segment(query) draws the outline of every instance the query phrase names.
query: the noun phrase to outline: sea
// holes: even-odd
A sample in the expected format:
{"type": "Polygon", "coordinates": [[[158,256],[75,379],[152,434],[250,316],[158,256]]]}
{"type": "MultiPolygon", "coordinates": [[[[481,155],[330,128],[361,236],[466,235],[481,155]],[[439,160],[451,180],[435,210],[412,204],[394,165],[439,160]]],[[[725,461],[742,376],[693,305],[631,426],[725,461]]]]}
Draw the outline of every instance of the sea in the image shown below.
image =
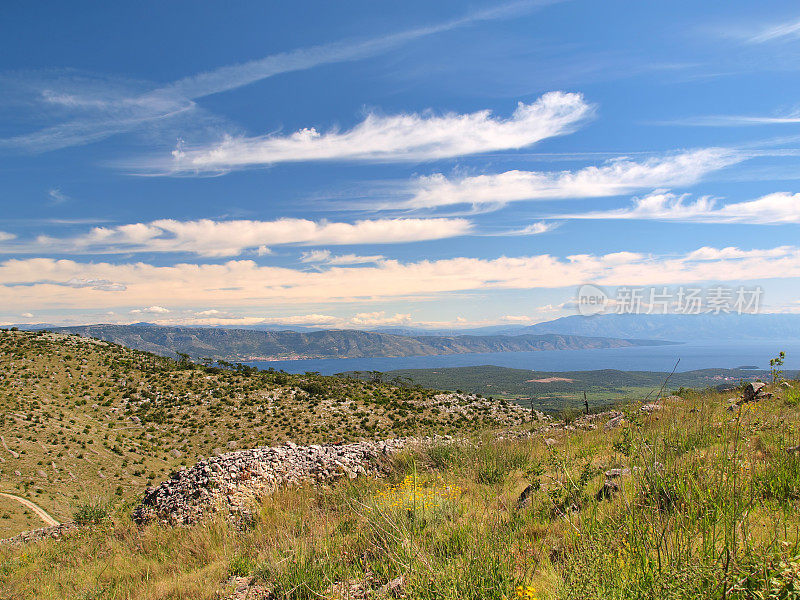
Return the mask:
{"type": "Polygon", "coordinates": [[[769,360],[782,351],[786,354],[784,370],[800,369],[800,340],[783,341],[769,340],[733,340],[714,342],[690,342],[680,344],[601,349],[484,353],[477,353],[431,356],[253,361],[247,364],[263,369],[273,368],[291,373],[317,372],[328,375],[350,371],[378,371],[385,372],[398,369],[414,369],[490,365],[542,371],[577,371],[605,369],[670,372],[677,366],[677,372],[708,368],[737,368],[741,367],[769,369],[769,360]]]}

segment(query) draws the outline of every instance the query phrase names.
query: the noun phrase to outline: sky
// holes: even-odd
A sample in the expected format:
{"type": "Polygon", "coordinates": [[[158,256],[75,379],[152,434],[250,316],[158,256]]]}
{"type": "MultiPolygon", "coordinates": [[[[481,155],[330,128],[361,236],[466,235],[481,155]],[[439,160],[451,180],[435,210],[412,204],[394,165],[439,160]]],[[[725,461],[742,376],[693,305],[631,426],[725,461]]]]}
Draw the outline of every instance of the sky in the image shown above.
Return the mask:
{"type": "Polygon", "coordinates": [[[627,289],[658,290],[760,289],[760,312],[800,312],[800,9],[795,2],[744,2],[521,0],[514,2],[207,2],[12,2],[2,9],[0,74],[0,324],[157,323],[167,325],[283,325],[368,328],[381,326],[460,327],[534,323],[578,313],[580,288],[591,283],[613,300],[627,289]]]}

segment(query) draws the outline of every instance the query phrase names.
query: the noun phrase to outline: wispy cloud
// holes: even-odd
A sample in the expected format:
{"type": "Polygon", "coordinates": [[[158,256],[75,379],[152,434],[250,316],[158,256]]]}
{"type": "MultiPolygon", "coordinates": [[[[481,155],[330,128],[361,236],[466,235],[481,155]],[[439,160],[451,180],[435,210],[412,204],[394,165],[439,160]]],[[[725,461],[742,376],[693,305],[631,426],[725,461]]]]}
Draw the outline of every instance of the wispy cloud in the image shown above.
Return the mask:
{"type": "Polygon", "coordinates": [[[488,235],[501,236],[516,236],[539,235],[550,231],[556,228],[560,224],[553,222],[547,222],[541,221],[539,222],[535,222],[521,228],[509,230],[497,233],[488,234],[488,235]]]}
{"type": "Polygon", "coordinates": [[[800,20],[794,20],[761,28],[757,33],[751,34],[746,38],[747,42],[753,44],[760,44],[768,42],[790,39],[800,37],[800,20]]]}
{"type": "Polygon", "coordinates": [[[658,192],[633,200],[633,206],[620,209],[572,214],[558,215],[557,219],[612,219],[669,221],[715,223],[783,224],[792,223],[800,223],[800,194],[781,192],[766,195],[755,200],[728,203],[718,206],[718,200],[704,196],[692,202],[687,200],[688,195],[677,195],[667,192],[658,192]]]}
{"type": "Polygon", "coordinates": [[[677,125],[707,127],[728,127],[795,124],[800,123],[800,112],[795,111],[789,114],[781,116],[734,115],[710,115],[684,118],[654,123],[660,125],[677,125]]]}
{"type": "Polygon", "coordinates": [[[382,255],[375,255],[365,256],[353,254],[337,255],[332,254],[330,250],[315,250],[302,253],[301,262],[314,264],[335,265],[350,265],[376,263],[387,259],[382,255]]]}
{"type": "Polygon", "coordinates": [[[70,200],[70,197],[62,192],[59,188],[51,188],[47,194],[50,199],[50,205],[57,205],[62,204],[70,200]]]}
{"type": "Polygon", "coordinates": [[[401,243],[448,238],[468,234],[472,229],[472,222],[461,218],[399,218],[359,220],[352,223],[308,220],[304,219],[280,219],[272,221],[239,220],[219,221],[207,219],[191,221],[180,221],[169,219],[107,227],[96,227],[85,234],[67,238],[41,236],[34,240],[14,240],[10,236],[0,247],[0,252],[14,254],[43,252],[73,254],[107,254],[137,252],[180,252],[219,257],[239,255],[249,249],[257,249],[259,254],[267,254],[272,245],[343,245],[401,243]]]}
{"type": "Polygon", "coordinates": [[[734,151],[721,148],[708,148],[637,162],[622,158],[610,161],[599,167],[592,166],[577,171],[541,172],[513,170],[498,174],[449,179],[441,174],[423,177],[416,181],[414,195],[405,205],[410,208],[428,208],[466,203],[473,204],[501,204],[518,201],[572,198],[587,198],[613,196],[641,189],[689,185],[695,183],[708,173],[742,161],[746,157],[734,151]]]}
{"type": "Polygon", "coordinates": [[[231,137],[216,145],[195,149],[180,148],[173,152],[173,163],[153,165],[177,172],[225,171],[231,169],[287,162],[310,161],[370,161],[393,162],[428,160],[527,147],[543,139],[572,132],[593,113],[593,108],[579,93],[549,92],[531,104],[520,103],[509,119],[494,118],[488,110],[465,114],[406,114],[387,116],[370,114],[359,124],[346,132],[332,131],[321,133],[313,128],[303,129],[287,136],[231,137]]]}
{"type": "MultiPolygon", "coordinates": [[[[65,119],[50,127],[0,140],[0,146],[19,148],[32,152],[41,152],[96,142],[117,134],[133,132],[146,128],[158,128],[173,120],[216,121],[211,115],[198,106],[196,101],[207,96],[239,88],[280,74],[306,70],[325,65],[358,60],[378,55],[415,40],[485,21],[513,18],[518,15],[558,1],[554,0],[523,0],[480,11],[474,11],[455,19],[368,39],[344,41],[297,49],[238,64],[225,66],[178,80],[162,86],[100,78],[85,78],[66,72],[54,78],[25,81],[20,87],[34,91],[33,103],[39,112],[42,108],[66,115],[65,119]]],[[[9,75],[4,78],[9,85],[18,83],[9,75]]]]}

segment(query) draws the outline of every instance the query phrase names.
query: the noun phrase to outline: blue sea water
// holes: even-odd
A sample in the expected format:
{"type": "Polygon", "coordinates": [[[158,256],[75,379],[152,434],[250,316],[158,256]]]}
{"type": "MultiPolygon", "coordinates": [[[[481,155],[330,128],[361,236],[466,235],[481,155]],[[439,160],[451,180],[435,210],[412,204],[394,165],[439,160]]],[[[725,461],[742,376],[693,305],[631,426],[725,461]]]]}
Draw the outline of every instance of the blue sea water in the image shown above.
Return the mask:
{"type": "Polygon", "coordinates": [[[609,369],[669,372],[680,358],[677,371],[685,371],[707,368],[732,368],[748,365],[769,369],[769,360],[781,351],[786,352],[785,369],[800,369],[800,339],[782,342],[773,340],[745,341],[699,342],[660,346],[650,346],[604,349],[461,354],[437,356],[324,359],[269,361],[255,361],[248,364],[264,369],[271,368],[292,373],[315,371],[327,375],[348,371],[357,371],[407,369],[489,365],[546,371],[571,371],[609,369]]]}

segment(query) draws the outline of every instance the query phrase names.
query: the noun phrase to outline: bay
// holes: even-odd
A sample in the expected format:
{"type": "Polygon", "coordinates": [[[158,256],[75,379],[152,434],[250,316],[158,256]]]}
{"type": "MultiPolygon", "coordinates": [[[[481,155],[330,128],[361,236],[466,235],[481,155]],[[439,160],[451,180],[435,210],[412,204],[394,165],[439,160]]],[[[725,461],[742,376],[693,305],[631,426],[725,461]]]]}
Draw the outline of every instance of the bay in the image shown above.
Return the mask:
{"type": "Polygon", "coordinates": [[[769,360],[782,351],[786,352],[785,369],[800,369],[800,341],[745,340],[718,342],[694,342],[662,346],[648,346],[602,349],[460,354],[431,356],[254,361],[247,364],[263,369],[273,368],[291,373],[317,372],[328,375],[349,371],[388,371],[396,369],[413,369],[489,365],[545,371],[572,371],[606,369],[615,369],[627,371],[671,371],[679,359],[677,371],[686,371],[707,368],[733,368],[747,365],[765,369],[769,369],[769,360]]]}

